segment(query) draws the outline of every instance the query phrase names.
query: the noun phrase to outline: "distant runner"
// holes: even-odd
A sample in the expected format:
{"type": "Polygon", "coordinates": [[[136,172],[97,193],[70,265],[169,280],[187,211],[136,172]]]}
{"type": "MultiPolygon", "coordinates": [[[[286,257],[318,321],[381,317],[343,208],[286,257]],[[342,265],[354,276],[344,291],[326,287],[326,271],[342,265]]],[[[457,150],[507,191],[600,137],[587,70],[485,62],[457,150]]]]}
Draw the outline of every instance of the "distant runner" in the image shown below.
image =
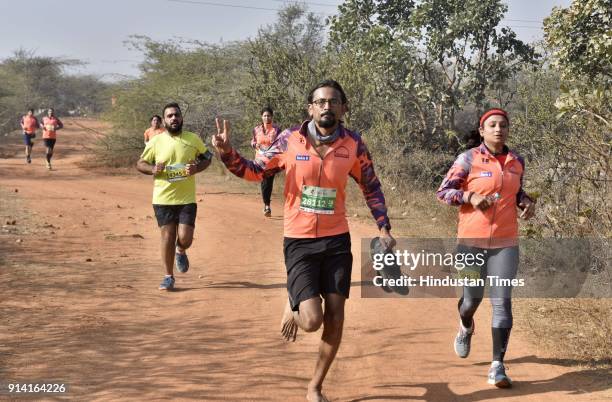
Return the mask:
{"type": "Polygon", "coordinates": [[[20,122],[23,131],[23,135],[25,147],[25,151],[26,161],[29,165],[31,162],[31,153],[34,142],[33,141],[36,136],[36,131],[40,128],[40,124],[37,118],[34,116],[33,109],[28,109],[27,114],[23,116],[20,122]]]}
{"type": "MultiPolygon", "coordinates": [[[[256,151],[256,157],[258,153],[264,153],[271,145],[280,133],[280,129],[277,125],[273,124],[273,111],[269,106],[262,109],[261,114],[262,124],[257,125],[253,130],[253,135],[251,145],[256,151]]],[[[264,206],[263,212],[266,217],[271,217],[271,207],[270,209],[271,195],[273,190],[274,174],[272,173],[262,179],[261,184],[261,189],[264,206]]]]}
{"type": "Polygon", "coordinates": [[[150,120],[150,126],[144,133],[144,141],[145,145],[155,136],[164,132],[165,128],[162,125],[162,118],[158,115],[153,115],[150,120]]]}
{"type": "Polygon", "coordinates": [[[57,136],[57,130],[63,129],[63,124],[54,114],[54,108],[49,108],[46,116],[42,118],[43,135],[43,141],[45,145],[46,149],[46,163],[47,169],[52,170],[51,162],[51,158],[52,158],[57,136]]]}
{"type": "Polygon", "coordinates": [[[312,119],[299,126],[283,131],[267,150],[251,161],[242,157],[230,144],[230,123],[217,121],[217,134],[213,136],[213,144],[219,152],[222,160],[232,173],[247,180],[260,181],[269,174],[285,169],[284,251],[289,299],[281,324],[281,333],[286,340],[295,340],[298,327],[307,332],[317,331],[323,324],[323,330],[315,372],[308,386],[307,397],[309,401],[327,401],[322,392],[323,382],[339,348],[343,330],[345,301],[349,296],[352,266],[351,242],[345,207],[345,189],[349,175],[359,184],[380,232],[381,241],[389,248],[396,242],[390,234],[391,228],[380,183],[375,174],[369,152],[359,134],[345,128],[341,121],[348,108],[347,98],[339,83],[327,79],[314,87],[308,95],[308,113],[312,119]],[[325,308],[321,306],[323,296],[325,308]]]}
{"type": "Polygon", "coordinates": [[[175,281],[173,273],[175,261],[178,272],[185,273],[189,268],[189,261],[185,251],[192,245],[197,209],[195,195],[196,191],[195,174],[206,169],[211,163],[212,155],[197,134],[182,130],[183,119],[179,104],[170,102],[163,109],[165,132],[155,136],[148,142],[137,164],[137,169],[144,174],[154,175],[153,207],[161,233],[161,250],[162,260],[166,274],[158,289],[169,291],[174,289],[175,281]]]}
{"type": "MultiPolygon", "coordinates": [[[[517,274],[519,258],[517,208],[522,210],[520,218],[530,219],[535,214],[535,202],[523,191],[522,183],[525,166],[524,160],[505,145],[509,132],[509,117],[503,109],[491,109],[481,116],[479,131],[483,139],[482,144],[461,154],[453,164],[437,192],[437,197],[446,204],[459,206],[458,252],[463,254],[484,255],[484,265],[471,267],[477,277],[488,283],[487,277],[496,277],[502,279],[514,279],[517,274]]],[[[493,359],[488,376],[488,383],[501,388],[511,387],[512,381],[506,374],[503,362],[513,323],[511,304],[512,286],[490,286],[490,297],[493,313],[492,321],[493,359]]],[[[484,286],[465,286],[463,290],[463,296],[459,301],[460,327],[454,343],[455,353],[462,358],[468,357],[475,326],[473,317],[483,298],[484,286]]],[[[467,268],[460,272],[468,272],[467,268]]]]}

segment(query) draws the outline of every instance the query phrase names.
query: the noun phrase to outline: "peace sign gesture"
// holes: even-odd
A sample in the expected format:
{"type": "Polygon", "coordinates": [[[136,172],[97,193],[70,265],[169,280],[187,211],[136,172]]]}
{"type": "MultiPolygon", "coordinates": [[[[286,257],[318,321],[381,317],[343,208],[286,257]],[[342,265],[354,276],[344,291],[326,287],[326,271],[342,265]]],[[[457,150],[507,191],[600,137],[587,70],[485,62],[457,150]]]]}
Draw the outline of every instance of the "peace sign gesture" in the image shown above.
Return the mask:
{"type": "Polygon", "coordinates": [[[221,128],[221,122],[219,118],[215,118],[216,126],[217,130],[217,134],[212,136],[212,144],[218,151],[221,154],[229,153],[231,151],[230,136],[231,129],[230,122],[226,120],[223,120],[223,128],[221,128]]]}

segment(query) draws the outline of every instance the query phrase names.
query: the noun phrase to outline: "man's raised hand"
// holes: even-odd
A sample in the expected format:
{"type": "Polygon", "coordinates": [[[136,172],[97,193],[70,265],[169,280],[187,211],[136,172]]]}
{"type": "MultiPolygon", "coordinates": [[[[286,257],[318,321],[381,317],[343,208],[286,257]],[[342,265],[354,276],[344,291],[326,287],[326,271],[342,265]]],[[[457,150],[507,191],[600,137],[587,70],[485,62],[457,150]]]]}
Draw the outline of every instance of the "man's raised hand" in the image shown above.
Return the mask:
{"type": "Polygon", "coordinates": [[[231,129],[230,122],[224,119],[222,125],[220,118],[215,118],[217,133],[212,136],[212,144],[218,151],[221,154],[227,153],[231,151],[230,136],[231,129]]]}

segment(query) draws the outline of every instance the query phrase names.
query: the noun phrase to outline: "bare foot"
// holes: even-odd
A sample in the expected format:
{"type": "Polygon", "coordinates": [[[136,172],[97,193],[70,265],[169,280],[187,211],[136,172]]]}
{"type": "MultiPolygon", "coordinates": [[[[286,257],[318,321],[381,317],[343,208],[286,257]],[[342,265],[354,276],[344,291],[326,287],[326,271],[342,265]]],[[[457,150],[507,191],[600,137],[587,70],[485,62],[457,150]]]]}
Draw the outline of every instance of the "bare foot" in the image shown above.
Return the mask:
{"type": "Polygon", "coordinates": [[[321,390],[317,389],[309,389],[307,394],[306,399],[311,402],[329,402],[329,400],[322,394],[321,390]]]}
{"type": "Polygon", "coordinates": [[[281,325],[281,333],[284,340],[287,341],[295,342],[297,333],[298,327],[294,319],[293,313],[290,304],[288,300],[283,314],[281,325]]]}

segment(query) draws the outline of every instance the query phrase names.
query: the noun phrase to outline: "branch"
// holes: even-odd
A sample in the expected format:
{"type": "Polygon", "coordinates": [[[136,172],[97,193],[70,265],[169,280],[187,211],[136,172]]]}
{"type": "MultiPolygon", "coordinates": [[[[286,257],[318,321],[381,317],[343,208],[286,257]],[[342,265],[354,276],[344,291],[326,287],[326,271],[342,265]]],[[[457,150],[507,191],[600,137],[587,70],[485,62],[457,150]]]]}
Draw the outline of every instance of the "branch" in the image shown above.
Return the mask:
{"type": "Polygon", "coordinates": [[[589,114],[598,119],[599,119],[606,124],[606,126],[610,127],[611,125],[606,119],[598,114],[595,113],[586,109],[581,109],[581,111],[587,114],[589,114]]]}

